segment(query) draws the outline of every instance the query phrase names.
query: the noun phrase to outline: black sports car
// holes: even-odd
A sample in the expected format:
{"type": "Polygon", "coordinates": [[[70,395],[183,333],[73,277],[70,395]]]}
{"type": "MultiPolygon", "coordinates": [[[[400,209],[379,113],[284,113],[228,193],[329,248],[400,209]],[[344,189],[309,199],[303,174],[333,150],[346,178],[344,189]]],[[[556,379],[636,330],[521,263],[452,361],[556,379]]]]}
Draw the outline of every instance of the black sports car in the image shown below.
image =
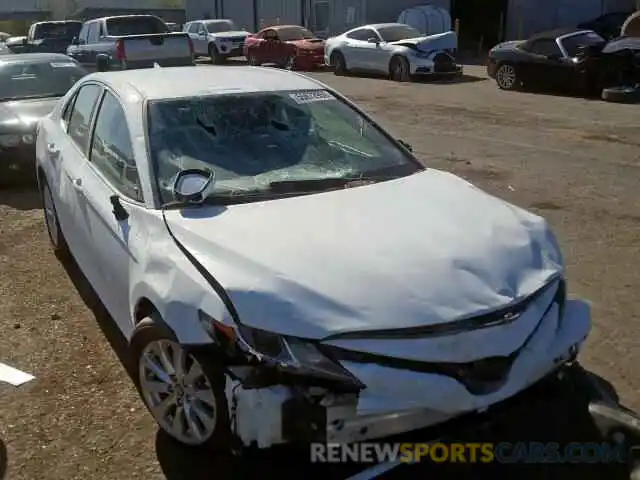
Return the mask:
{"type": "Polygon", "coordinates": [[[88,73],[76,61],[65,55],[57,54],[30,53],[0,56],[0,186],[14,186],[23,181],[35,178],[34,164],[35,158],[35,134],[39,120],[50,113],[58,101],[77,81],[88,73]]]}
{"type": "Polygon", "coordinates": [[[635,85],[640,82],[640,38],[622,37],[609,42],[593,31],[575,29],[558,29],[537,34],[525,41],[511,41],[496,45],[489,53],[487,68],[489,76],[495,79],[499,88],[506,90],[537,88],[570,91],[590,96],[598,94],[605,88],[621,85],[635,85]]]}

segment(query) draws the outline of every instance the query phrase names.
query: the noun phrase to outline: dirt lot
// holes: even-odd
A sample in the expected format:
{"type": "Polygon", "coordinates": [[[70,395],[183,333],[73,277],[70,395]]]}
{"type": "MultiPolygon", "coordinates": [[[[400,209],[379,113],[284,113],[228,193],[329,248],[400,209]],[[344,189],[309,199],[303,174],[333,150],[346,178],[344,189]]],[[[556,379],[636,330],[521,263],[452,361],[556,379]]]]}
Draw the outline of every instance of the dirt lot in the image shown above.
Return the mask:
{"type": "MultiPolygon", "coordinates": [[[[581,359],[586,366],[614,384],[625,404],[640,409],[640,380],[633,372],[640,359],[636,322],[640,321],[637,293],[640,283],[640,169],[640,119],[638,107],[554,96],[500,92],[478,67],[468,67],[469,76],[455,84],[396,84],[380,79],[337,78],[328,73],[314,74],[364,106],[397,136],[409,142],[426,164],[462,175],[499,196],[546,216],[556,229],[564,248],[569,271],[570,292],[592,300],[596,326],[581,359]]],[[[147,414],[109,341],[118,349],[122,343],[73,268],[67,272],[49,251],[36,193],[0,191],[0,360],[37,375],[37,380],[18,391],[3,390],[0,399],[0,439],[8,449],[8,478],[31,480],[154,478],[248,478],[248,471],[231,470],[201,453],[187,454],[156,433],[155,424],[147,414]]],[[[276,465],[293,462],[291,453],[272,453],[256,457],[251,467],[262,473],[285,469],[276,465]]],[[[543,416],[537,426],[551,429],[555,422],[543,416]]],[[[552,468],[547,475],[567,478],[567,473],[552,468]]],[[[549,440],[544,432],[537,440],[549,440]]],[[[404,478],[418,474],[405,471],[404,478]]]]}

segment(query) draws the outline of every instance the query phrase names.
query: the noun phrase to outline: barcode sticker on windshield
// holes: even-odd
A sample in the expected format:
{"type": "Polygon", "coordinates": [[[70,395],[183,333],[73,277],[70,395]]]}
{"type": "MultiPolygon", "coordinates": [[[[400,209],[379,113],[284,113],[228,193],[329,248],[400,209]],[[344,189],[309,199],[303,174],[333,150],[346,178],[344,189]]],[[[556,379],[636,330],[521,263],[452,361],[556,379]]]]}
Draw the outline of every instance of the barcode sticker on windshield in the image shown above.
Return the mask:
{"type": "Polygon", "coordinates": [[[71,62],[52,62],[54,63],[50,63],[50,66],[54,68],[73,67],[75,66],[75,63],[71,62]]]}
{"type": "Polygon", "coordinates": [[[290,96],[296,103],[300,104],[304,104],[324,101],[333,100],[333,96],[328,92],[324,90],[315,90],[311,91],[298,92],[290,94],[290,96]]]}

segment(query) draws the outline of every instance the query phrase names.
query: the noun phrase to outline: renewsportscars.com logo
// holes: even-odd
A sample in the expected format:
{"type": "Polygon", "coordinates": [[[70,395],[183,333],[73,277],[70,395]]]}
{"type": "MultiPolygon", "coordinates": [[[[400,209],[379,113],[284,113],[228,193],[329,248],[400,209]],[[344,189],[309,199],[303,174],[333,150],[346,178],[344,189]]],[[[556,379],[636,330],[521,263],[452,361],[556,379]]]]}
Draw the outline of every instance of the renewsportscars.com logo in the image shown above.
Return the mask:
{"type": "Polygon", "coordinates": [[[310,450],[311,462],[320,463],[345,463],[349,462],[370,463],[402,462],[407,463],[427,462],[442,463],[473,463],[486,464],[495,462],[508,464],[519,463],[569,463],[582,464],[625,463],[629,462],[629,452],[624,446],[608,443],[584,443],[574,442],[563,446],[558,443],[526,442],[511,443],[507,442],[493,443],[383,443],[333,444],[313,443],[310,450]]]}

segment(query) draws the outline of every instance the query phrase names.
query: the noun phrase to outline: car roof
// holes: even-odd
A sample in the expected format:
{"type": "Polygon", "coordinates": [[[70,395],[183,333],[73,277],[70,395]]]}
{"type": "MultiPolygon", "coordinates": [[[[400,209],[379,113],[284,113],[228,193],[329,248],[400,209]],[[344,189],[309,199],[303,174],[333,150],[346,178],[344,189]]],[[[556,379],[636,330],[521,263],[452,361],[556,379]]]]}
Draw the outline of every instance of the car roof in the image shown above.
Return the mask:
{"type": "Polygon", "coordinates": [[[63,54],[49,53],[24,53],[20,54],[14,54],[0,57],[0,65],[22,63],[39,63],[60,61],[69,62],[76,62],[75,60],[63,54]]]}
{"type": "Polygon", "coordinates": [[[274,25],[262,28],[260,31],[266,30],[268,29],[279,30],[287,28],[298,28],[303,29],[307,30],[305,29],[307,28],[299,25],[290,24],[292,25],[285,25],[277,24],[279,25],[274,25]]]}
{"type": "Polygon", "coordinates": [[[79,23],[83,23],[82,21],[78,20],[60,20],[56,21],[45,21],[35,22],[35,25],[48,24],[60,24],[79,23]]]}
{"type": "Polygon", "coordinates": [[[388,27],[403,26],[408,26],[408,25],[401,23],[400,23],[394,22],[396,23],[382,23],[365,25],[362,27],[357,27],[359,28],[363,28],[365,27],[369,28],[380,29],[388,27]]]}
{"type": "Polygon", "coordinates": [[[527,41],[529,43],[539,40],[549,39],[554,40],[559,37],[585,31],[585,29],[573,27],[563,27],[537,33],[531,36],[527,41]]]}
{"type": "Polygon", "coordinates": [[[156,68],[94,73],[87,76],[85,80],[96,80],[111,86],[118,92],[136,94],[146,99],[171,99],[205,95],[232,93],[247,93],[267,91],[300,90],[309,90],[326,89],[323,85],[308,77],[285,70],[265,67],[241,66],[186,66],[182,67],[156,68]]]}
{"type": "Polygon", "coordinates": [[[118,15],[106,16],[98,18],[94,18],[86,21],[86,23],[100,21],[104,21],[112,19],[117,19],[133,17],[151,17],[160,18],[155,15],[151,14],[132,14],[128,15],[118,15]]]}

